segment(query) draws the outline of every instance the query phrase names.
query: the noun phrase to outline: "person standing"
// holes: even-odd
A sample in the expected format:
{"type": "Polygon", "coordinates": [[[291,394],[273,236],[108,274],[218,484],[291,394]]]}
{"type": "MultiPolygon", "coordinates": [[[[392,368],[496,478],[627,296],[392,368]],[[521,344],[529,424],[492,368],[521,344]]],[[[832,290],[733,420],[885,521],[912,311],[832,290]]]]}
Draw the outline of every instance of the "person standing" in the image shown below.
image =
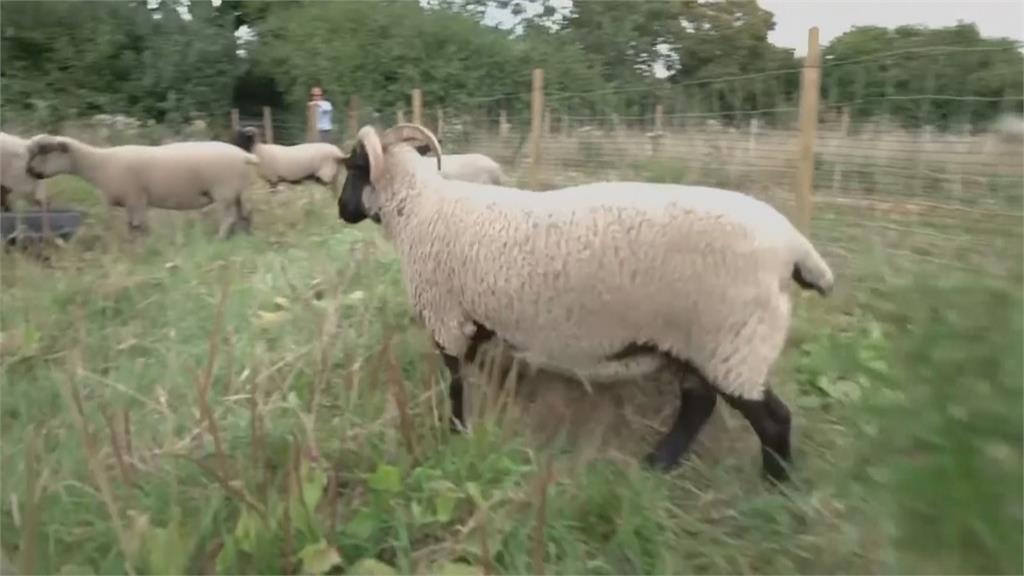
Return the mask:
{"type": "Polygon", "coordinates": [[[320,142],[330,142],[332,137],[333,129],[333,106],[323,95],[323,90],[318,86],[314,86],[311,91],[311,100],[310,105],[315,107],[314,113],[316,126],[320,142]]]}

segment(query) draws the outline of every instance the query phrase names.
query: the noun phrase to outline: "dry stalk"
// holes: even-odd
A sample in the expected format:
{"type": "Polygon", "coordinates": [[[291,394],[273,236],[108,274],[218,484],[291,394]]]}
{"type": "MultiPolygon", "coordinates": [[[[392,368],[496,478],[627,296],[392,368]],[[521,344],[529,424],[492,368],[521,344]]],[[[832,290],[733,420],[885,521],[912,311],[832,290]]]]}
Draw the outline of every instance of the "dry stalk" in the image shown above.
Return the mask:
{"type": "MultiPolygon", "coordinates": [[[[266,523],[267,517],[264,508],[243,489],[233,484],[221,476],[217,470],[213,468],[203,461],[197,458],[188,458],[193,462],[202,470],[214,478],[217,482],[226,492],[248,506],[266,523]]],[[[175,455],[183,458],[187,456],[175,455]]]]}
{"type": "Polygon", "coordinates": [[[393,336],[388,336],[385,342],[387,353],[390,386],[399,417],[400,432],[409,454],[415,463],[420,461],[416,444],[412,417],[409,406],[408,394],[397,362],[394,356],[392,344],[393,336]]]}
{"type": "Polygon", "coordinates": [[[124,442],[124,446],[129,463],[134,467],[135,461],[132,442],[131,421],[129,408],[127,406],[122,409],[122,429],[124,442]]]}
{"type": "Polygon", "coordinates": [[[86,459],[95,482],[99,490],[110,517],[122,551],[125,570],[129,575],[134,575],[131,559],[129,540],[122,524],[119,510],[114,500],[111,488],[93,437],[88,429],[84,414],[80,393],[77,387],[77,379],[65,380],[61,389],[62,393],[72,412],[86,453],[86,459]]]}
{"type": "Polygon", "coordinates": [[[532,533],[531,552],[531,559],[534,574],[540,575],[545,573],[544,559],[545,545],[544,532],[546,521],[546,512],[547,490],[548,486],[552,480],[553,473],[552,468],[553,455],[549,453],[546,459],[542,470],[535,484],[535,499],[537,505],[534,525],[532,533]]]}
{"type": "Polygon", "coordinates": [[[117,429],[117,425],[108,408],[105,405],[101,410],[102,415],[107,425],[112,449],[118,469],[124,483],[131,485],[136,485],[126,463],[123,452],[121,439],[117,429]]]}
{"type": "Polygon", "coordinates": [[[19,546],[18,565],[21,574],[35,574],[35,562],[37,553],[38,511],[38,502],[36,482],[37,478],[38,435],[35,425],[30,425],[27,431],[27,441],[25,447],[25,499],[24,522],[21,527],[20,533],[21,537],[19,546]]]}
{"type": "Polygon", "coordinates": [[[201,377],[195,379],[200,415],[206,422],[208,432],[213,442],[220,469],[220,474],[227,478],[228,470],[228,463],[221,441],[215,417],[210,407],[208,397],[212,382],[213,373],[220,346],[220,338],[224,321],[224,310],[230,290],[230,274],[225,273],[223,278],[221,294],[215,312],[213,328],[208,339],[208,350],[207,361],[201,377]]]}

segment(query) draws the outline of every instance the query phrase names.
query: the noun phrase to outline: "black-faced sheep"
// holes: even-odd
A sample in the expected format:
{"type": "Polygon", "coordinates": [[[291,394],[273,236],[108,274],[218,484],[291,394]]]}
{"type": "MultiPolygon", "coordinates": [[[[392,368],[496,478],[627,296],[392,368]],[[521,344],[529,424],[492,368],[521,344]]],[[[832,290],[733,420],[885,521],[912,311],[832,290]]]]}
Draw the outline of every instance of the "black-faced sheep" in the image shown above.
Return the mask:
{"type": "Polygon", "coordinates": [[[373,216],[396,247],[408,296],[437,346],[451,375],[450,393],[454,425],[463,422],[461,361],[472,361],[482,343],[496,337],[529,363],[579,374],[610,372],[668,370],[676,375],[683,398],[674,424],[644,460],[655,467],[670,469],[679,462],[714,409],[718,395],[744,415],[761,441],[764,471],[774,480],[786,480],[790,458],[790,411],[768,386],[768,374],[783,348],[790,319],[789,280],[827,296],[833,288],[833,273],[808,240],[781,214],[768,204],[737,192],[701,187],[633,182],[606,182],[538,193],[511,188],[444,180],[407,142],[428,143],[440,159],[440,147],[429,130],[417,125],[399,125],[378,136],[373,127],[363,127],[346,162],[347,176],[338,202],[340,219],[351,224],[373,216]]]}

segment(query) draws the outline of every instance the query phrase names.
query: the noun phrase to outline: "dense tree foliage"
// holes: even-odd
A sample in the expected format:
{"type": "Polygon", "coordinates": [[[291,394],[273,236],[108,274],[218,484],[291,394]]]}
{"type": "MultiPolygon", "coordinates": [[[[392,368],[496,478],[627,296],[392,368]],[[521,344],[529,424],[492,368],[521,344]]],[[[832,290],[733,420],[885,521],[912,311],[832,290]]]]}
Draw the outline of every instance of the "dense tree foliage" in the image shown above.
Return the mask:
{"type": "MultiPolygon", "coordinates": [[[[531,68],[544,67],[549,103],[556,112],[599,116],[648,114],[656,101],[666,102],[673,112],[714,112],[730,121],[748,111],[793,106],[799,82],[799,58],[767,41],[775,22],[772,13],[747,0],[718,1],[575,2],[566,10],[551,0],[445,0],[356,2],[223,0],[216,8],[206,0],[179,0],[107,2],[32,2],[5,0],[2,4],[2,48],[0,52],[4,114],[31,115],[40,123],[98,113],[120,113],[174,125],[196,112],[221,121],[232,104],[253,115],[264,103],[290,115],[299,115],[311,84],[320,83],[339,106],[351,95],[359,96],[366,110],[385,112],[407,106],[410,87],[422,87],[430,105],[494,115],[500,106],[514,118],[528,113],[531,68]],[[508,9],[514,16],[496,28],[483,24],[490,6],[508,9]],[[252,35],[239,45],[240,28],[252,35]]],[[[986,123],[1003,111],[1020,108],[1023,64],[1020,50],[1010,40],[982,38],[972,24],[941,29],[864,27],[851,30],[825,47],[824,93],[826,104],[848,103],[857,119],[885,114],[907,123],[945,126],[986,123]]]]}

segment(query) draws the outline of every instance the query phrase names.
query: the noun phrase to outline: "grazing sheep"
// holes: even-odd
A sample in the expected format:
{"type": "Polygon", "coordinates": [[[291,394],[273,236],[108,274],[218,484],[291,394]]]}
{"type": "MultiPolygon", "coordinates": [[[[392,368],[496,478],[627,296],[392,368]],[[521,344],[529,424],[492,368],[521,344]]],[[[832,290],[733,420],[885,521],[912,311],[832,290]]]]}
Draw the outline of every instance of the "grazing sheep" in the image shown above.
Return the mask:
{"type": "Polygon", "coordinates": [[[678,379],[682,400],[674,425],[645,459],[650,465],[669,470],[678,463],[714,409],[718,395],[744,415],[761,441],[764,472],[772,479],[785,481],[790,461],[790,411],[768,386],[767,377],[783,347],[790,318],[789,280],[827,296],[833,287],[833,273],[808,240],[771,206],[741,193],[702,187],[625,182],[607,182],[537,193],[512,188],[448,181],[422,164],[421,157],[406,141],[426,141],[441,159],[440,147],[429,130],[417,125],[398,125],[379,137],[372,127],[363,127],[346,162],[347,174],[338,202],[340,218],[350,224],[374,216],[397,249],[406,288],[415,309],[434,339],[451,376],[450,393],[454,426],[463,422],[461,360],[472,362],[480,345],[495,337],[530,364],[557,367],[576,373],[671,371],[678,379]]]}
{"type": "MultiPolygon", "coordinates": [[[[445,179],[486,184],[501,185],[504,177],[502,170],[499,164],[491,158],[483,154],[475,153],[468,153],[464,154],[451,154],[445,155],[441,163],[440,173],[445,179]]],[[[428,156],[429,146],[417,146],[417,151],[423,156],[428,164],[432,164],[433,160],[428,156]]]]}
{"type": "Polygon", "coordinates": [[[344,155],[338,147],[332,144],[323,142],[306,143],[289,146],[261,143],[257,129],[248,126],[236,132],[235,145],[260,158],[259,174],[270,186],[272,192],[276,192],[280,181],[295,184],[314,179],[323,185],[333,185],[339,173],[344,155]]]}
{"type": "Polygon", "coordinates": [[[28,155],[28,141],[12,134],[0,132],[0,210],[6,212],[11,211],[11,198],[27,198],[35,205],[41,208],[48,206],[47,194],[45,182],[30,175],[26,170],[28,155]]]}
{"type": "Polygon", "coordinates": [[[129,231],[143,233],[148,230],[146,215],[148,207],[175,210],[199,210],[215,204],[219,208],[221,219],[218,237],[224,240],[235,231],[236,226],[249,233],[251,227],[251,213],[244,205],[242,196],[249,183],[252,167],[259,164],[259,158],[227,143],[214,141],[169,143],[157,146],[129,145],[102,148],[93,146],[69,137],[40,134],[29,140],[27,172],[38,179],[59,174],[73,174],[91,183],[102,192],[109,206],[126,209],[129,231]]]}

